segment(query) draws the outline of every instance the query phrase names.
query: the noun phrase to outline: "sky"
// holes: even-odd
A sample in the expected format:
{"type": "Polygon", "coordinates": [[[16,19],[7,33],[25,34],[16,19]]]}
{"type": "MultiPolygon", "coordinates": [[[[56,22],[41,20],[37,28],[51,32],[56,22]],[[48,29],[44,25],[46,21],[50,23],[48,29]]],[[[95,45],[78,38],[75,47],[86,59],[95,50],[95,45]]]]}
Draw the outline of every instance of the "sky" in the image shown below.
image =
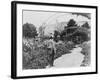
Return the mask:
{"type": "Polygon", "coordinates": [[[23,11],[23,24],[28,23],[26,22],[34,24],[37,28],[38,27],[40,26],[48,20],[48,18],[49,18],[57,13],[48,12],[44,12],[30,11],[23,11]]]}
{"type": "MultiPolygon", "coordinates": [[[[37,29],[38,31],[38,29],[41,25],[46,24],[47,25],[45,31],[46,29],[46,33],[51,32],[53,32],[54,28],[55,25],[58,21],[58,23],[63,22],[67,22],[71,19],[73,19],[80,25],[82,25],[84,21],[87,21],[89,24],[90,26],[90,19],[86,17],[81,15],[77,15],[77,13],[74,14],[66,12],[67,13],[63,12],[55,12],[41,11],[28,10],[24,10],[23,13],[23,24],[27,23],[31,23],[31,24],[35,25],[35,26],[37,29]],[[54,25],[52,25],[53,23],[54,25]]],[[[86,13],[85,13],[85,15],[90,15],[86,13]]],[[[84,14],[83,12],[82,14],[84,14]]]]}
{"type": "Polygon", "coordinates": [[[36,11],[32,11],[27,10],[23,11],[23,24],[28,23],[26,22],[33,24],[37,27],[41,26],[43,23],[49,24],[53,24],[57,22],[56,21],[60,22],[65,21],[63,22],[67,21],[72,18],[78,22],[81,21],[89,21],[89,19],[83,16],[79,15],[77,16],[76,14],[66,13],[68,12],[64,13],[50,12],[36,11]]]}

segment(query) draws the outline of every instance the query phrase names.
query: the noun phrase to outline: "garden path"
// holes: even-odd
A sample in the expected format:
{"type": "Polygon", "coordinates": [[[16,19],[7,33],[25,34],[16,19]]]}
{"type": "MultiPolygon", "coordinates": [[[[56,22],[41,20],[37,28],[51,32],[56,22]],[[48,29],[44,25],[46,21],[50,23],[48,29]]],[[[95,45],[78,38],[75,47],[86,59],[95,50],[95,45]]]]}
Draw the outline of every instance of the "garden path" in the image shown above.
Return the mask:
{"type": "Polygon", "coordinates": [[[81,64],[84,58],[84,55],[82,54],[81,53],[82,48],[81,47],[78,47],[74,48],[73,51],[72,49],[70,54],[67,54],[63,55],[54,61],[54,67],[56,68],[57,66],[57,68],[61,67],[65,68],[66,67],[79,67],[81,64]]]}

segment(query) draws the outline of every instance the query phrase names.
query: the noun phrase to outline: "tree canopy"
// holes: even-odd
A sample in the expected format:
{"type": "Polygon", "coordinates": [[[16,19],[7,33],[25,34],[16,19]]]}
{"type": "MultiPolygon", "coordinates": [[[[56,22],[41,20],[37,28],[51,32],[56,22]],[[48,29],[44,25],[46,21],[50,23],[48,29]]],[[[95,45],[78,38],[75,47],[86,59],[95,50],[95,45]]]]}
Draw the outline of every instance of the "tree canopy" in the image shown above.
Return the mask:
{"type": "Polygon", "coordinates": [[[32,24],[27,23],[23,25],[23,37],[28,38],[34,38],[38,35],[37,32],[36,27],[32,24]]]}
{"type": "Polygon", "coordinates": [[[89,22],[85,22],[82,26],[84,28],[90,29],[90,27],[88,23],[89,22]]]}
{"type": "Polygon", "coordinates": [[[68,22],[66,27],[70,27],[77,26],[76,21],[74,19],[70,19],[68,22]]]}
{"type": "Polygon", "coordinates": [[[54,36],[55,40],[58,40],[57,37],[58,36],[60,35],[60,40],[65,41],[71,41],[77,44],[81,43],[85,41],[88,41],[89,40],[88,36],[89,32],[88,30],[90,26],[89,25],[87,22],[82,25],[83,26],[79,26],[75,23],[77,22],[73,20],[75,19],[70,19],[67,24],[68,25],[64,27],[66,28],[62,31],[60,31],[62,32],[58,34],[58,31],[54,31],[54,36]]]}

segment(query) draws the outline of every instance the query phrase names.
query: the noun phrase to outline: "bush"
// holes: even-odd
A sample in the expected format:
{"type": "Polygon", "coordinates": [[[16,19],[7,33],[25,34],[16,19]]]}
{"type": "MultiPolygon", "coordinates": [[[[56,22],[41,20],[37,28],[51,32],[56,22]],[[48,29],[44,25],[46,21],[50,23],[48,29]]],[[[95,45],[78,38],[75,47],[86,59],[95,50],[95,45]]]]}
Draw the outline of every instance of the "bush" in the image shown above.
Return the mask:
{"type": "Polygon", "coordinates": [[[68,43],[66,40],[65,45],[66,49],[72,50],[75,46],[75,45],[72,41],[68,41],[68,43]]]}
{"type": "Polygon", "coordinates": [[[31,51],[31,47],[29,47],[25,44],[23,42],[23,51],[26,52],[30,52],[31,51]]]}
{"type": "Polygon", "coordinates": [[[84,55],[89,55],[90,53],[90,42],[85,42],[81,45],[80,46],[82,49],[81,53],[84,55]]]}
{"type": "Polygon", "coordinates": [[[66,45],[64,44],[59,44],[57,45],[56,46],[56,50],[55,59],[62,56],[62,55],[70,53],[70,50],[66,48],[66,45]]]}
{"type": "MultiPolygon", "coordinates": [[[[30,44],[32,43],[28,41],[30,40],[27,40],[27,44],[28,42],[27,46],[24,42],[23,45],[23,49],[24,47],[23,52],[23,69],[41,69],[46,68],[46,66],[50,63],[48,62],[50,58],[49,58],[51,51],[48,51],[46,45],[45,46],[42,42],[41,45],[43,46],[39,47],[37,46],[41,44],[34,45],[37,43],[33,42],[33,45],[30,44]],[[33,46],[34,48],[31,47],[33,46]]],[[[66,43],[68,44],[60,43],[62,44],[57,44],[56,47],[56,52],[54,56],[54,59],[56,59],[62,56],[62,55],[70,53],[70,50],[68,49],[72,49],[73,44],[71,43],[66,43]],[[69,46],[71,47],[68,47],[69,46]]]]}
{"type": "Polygon", "coordinates": [[[25,51],[23,54],[24,54],[23,57],[23,65],[24,63],[23,68],[26,69],[36,69],[40,68],[41,69],[46,67],[48,63],[46,58],[47,58],[48,55],[46,54],[46,50],[40,49],[36,50],[37,49],[32,50],[31,51],[31,52],[26,55],[25,51]]]}
{"type": "MultiPolygon", "coordinates": [[[[33,42],[33,46],[30,41],[31,40],[27,40],[25,44],[23,41],[23,69],[32,69],[45,68],[45,67],[47,64],[46,58],[47,54],[46,56],[46,50],[45,50],[42,48],[37,46],[41,44],[38,42],[34,42],[33,40],[32,44],[33,42]],[[37,43],[38,43],[38,44],[37,45],[37,43]]],[[[25,40],[24,38],[23,40],[25,40]]]]}
{"type": "Polygon", "coordinates": [[[84,56],[84,60],[82,62],[81,66],[89,66],[90,64],[90,59],[91,53],[90,55],[91,51],[90,53],[91,46],[90,48],[90,42],[85,42],[80,46],[82,47],[82,51],[81,52],[84,56]]]}

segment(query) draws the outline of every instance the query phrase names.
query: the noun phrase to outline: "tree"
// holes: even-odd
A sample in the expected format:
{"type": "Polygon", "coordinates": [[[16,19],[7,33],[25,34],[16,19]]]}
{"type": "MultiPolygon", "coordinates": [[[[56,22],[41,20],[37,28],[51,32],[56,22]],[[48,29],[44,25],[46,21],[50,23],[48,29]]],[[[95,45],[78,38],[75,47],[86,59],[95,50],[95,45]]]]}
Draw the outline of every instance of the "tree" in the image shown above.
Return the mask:
{"type": "Polygon", "coordinates": [[[77,27],[76,21],[73,20],[75,19],[70,19],[67,24],[67,26],[65,26],[64,30],[61,32],[60,37],[61,37],[63,41],[64,40],[68,39],[68,36],[72,35],[76,32],[79,27],[78,25],[77,27]]]}
{"type": "Polygon", "coordinates": [[[44,36],[45,26],[43,25],[39,27],[39,37],[43,37],[44,36]]]}
{"type": "Polygon", "coordinates": [[[88,41],[89,39],[88,33],[89,35],[90,33],[90,31],[88,30],[90,27],[88,23],[87,22],[82,25],[81,27],[77,25],[75,21],[72,19],[68,22],[67,26],[65,26],[65,29],[61,32],[60,36],[61,40],[65,41],[68,40],[66,41],[71,41],[75,43],[75,44],[79,44],[85,41],[88,41]]]}
{"type": "Polygon", "coordinates": [[[84,28],[90,29],[90,27],[88,23],[89,22],[85,22],[82,26],[84,28]]]}
{"type": "Polygon", "coordinates": [[[45,22],[44,24],[41,25],[38,30],[39,32],[39,36],[41,41],[42,41],[48,37],[44,35],[46,26],[45,22]]]}
{"type": "Polygon", "coordinates": [[[23,37],[28,38],[34,38],[38,35],[37,32],[36,27],[32,24],[27,23],[23,25],[23,37]]]}
{"type": "Polygon", "coordinates": [[[73,20],[75,19],[70,19],[67,24],[67,26],[65,26],[65,31],[67,34],[67,35],[72,33],[76,31],[79,26],[75,23],[77,22],[73,20]]]}
{"type": "Polygon", "coordinates": [[[68,22],[66,27],[70,27],[77,26],[76,21],[73,20],[75,19],[70,19],[69,22],[68,22]]]}
{"type": "Polygon", "coordinates": [[[59,41],[60,36],[60,32],[56,30],[54,32],[54,41],[57,41],[55,42],[59,41]]]}
{"type": "Polygon", "coordinates": [[[60,22],[58,23],[57,21],[55,28],[55,30],[59,31],[61,33],[63,31],[65,26],[67,26],[67,22],[60,22]]]}

